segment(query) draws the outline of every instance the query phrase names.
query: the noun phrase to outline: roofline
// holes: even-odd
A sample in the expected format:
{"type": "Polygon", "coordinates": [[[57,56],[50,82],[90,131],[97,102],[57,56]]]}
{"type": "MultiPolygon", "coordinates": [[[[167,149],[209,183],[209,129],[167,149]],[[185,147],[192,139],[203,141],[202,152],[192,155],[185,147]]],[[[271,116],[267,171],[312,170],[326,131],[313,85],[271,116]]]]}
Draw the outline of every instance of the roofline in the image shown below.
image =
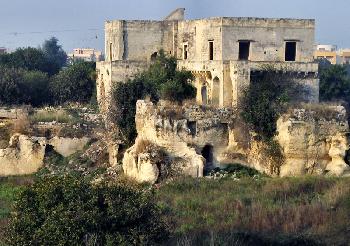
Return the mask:
{"type": "Polygon", "coordinates": [[[125,20],[120,19],[110,20],[106,20],[105,22],[121,21],[134,22],[189,22],[193,21],[210,20],[254,20],[259,21],[263,20],[276,21],[309,21],[314,22],[317,20],[313,19],[309,19],[289,18],[274,18],[254,17],[209,17],[207,18],[188,19],[184,20],[149,20],[151,19],[146,20],[124,19],[125,20]]]}

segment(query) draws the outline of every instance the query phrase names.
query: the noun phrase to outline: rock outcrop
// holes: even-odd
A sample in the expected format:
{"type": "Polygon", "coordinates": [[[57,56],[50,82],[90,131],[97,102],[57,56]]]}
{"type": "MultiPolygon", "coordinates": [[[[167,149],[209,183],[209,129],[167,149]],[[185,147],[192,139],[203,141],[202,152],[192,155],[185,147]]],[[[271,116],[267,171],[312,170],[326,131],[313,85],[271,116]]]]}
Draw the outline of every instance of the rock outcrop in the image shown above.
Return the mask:
{"type": "Polygon", "coordinates": [[[323,174],[340,176],[348,174],[349,167],[345,160],[345,156],[349,146],[347,135],[349,130],[345,109],[340,106],[305,105],[306,109],[295,109],[281,117],[277,123],[276,147],[280,150],[281,154],[278,165],[273,165],[276,157],[269,155],[269,146],[262,142],[237,121],[235,113],[232,109],[226,108],[219,109],[196,105],[180,106],[171,105],[164,102],[155,105],[151,102],[141,100],[137,102],[137,109],[135,118],[138,135],[134,146],[126,151],[123,161],[123,169],[126,174],[141,182],[145,181],[153,183],[157,181],[162,173],[160,166],[162,162],[156,149],[161,148],[171,162],[167,167],[175,170],[179,173],[196,177],[202,177],[205,171],[215,167],[233,163],[237,163],[249,166],[270,175],[291,176],[310,174],[323,174]],[[152,148],[140,148],[146,141],[152,148]]]}
{"type": "Polygon", "coordinates": [[[285,163],[281,166],[280,173],[281,176],[291,176],[309,174],[324,174],[340,176],[346,174],[350,166],[346,164],[345,159],[346,153],[349,148],[348,136],[349,128],[344,107],[338,106],[329,106],[323,105],[318,107],[303,109],[294,109],[290,114],[286,114],[277,121],[277,130],[278,134],[276,138],[282,147],[285,158],[285,163]]]}
{"type": "Polygon", "coordinates": [[[44,164],[45,151],[47,145],[51,145],[55,151],[65,157],[75,153],[83,149],[90,140],[91,139],[86,137],[80,138],[61,138],[55,137],[51,139],[47,139],[44,137],[31,137],[19,134],[14,134],[10,140],[9,147],[4,149],[0,149],[0,176],[25,175],[37,172],[44,164]]]}
{"type": "Polygon", "coordinates": [[[44,154],[45,156],[46,138],[31,138],[24,135],[16,134],[11,137],[9,148],[4,149],[0,149],[0,176],[21,175],[31,174],[36,172],[43,164],[44,154]]]}

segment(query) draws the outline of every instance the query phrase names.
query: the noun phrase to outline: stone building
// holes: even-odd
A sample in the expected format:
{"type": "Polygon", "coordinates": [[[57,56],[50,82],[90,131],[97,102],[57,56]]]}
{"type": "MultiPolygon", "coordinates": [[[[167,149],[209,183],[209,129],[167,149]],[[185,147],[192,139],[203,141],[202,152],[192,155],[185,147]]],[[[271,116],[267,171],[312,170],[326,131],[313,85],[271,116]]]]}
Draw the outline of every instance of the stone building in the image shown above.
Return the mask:
{"type": "Polygon", "coordinates": [[[201,104],[213,104],[221,107],[237,105],[242,87],[249,84],[251,76],[262,69],[263,65],[270,64],[278,68],[295,72],[302,83],[307,87],[309,92],[308,101],[318,102],[318,65],[313,60],[315,28],[315,21],[307,19],[280,19],[220,17],[192,20],[184,20],[184,9],[177,9],[162,21],[142,20],[121,20],[105,21],[105,49],[106,61],[97,63],[97,86],[99,102],[103,109],[109,101],[112,84],[125,81],[140,71],[146,69],[161,49],[178,59],[178,68],[190,70],[195,76],[195,85],[197,89],[197,102],[201,104]]]}

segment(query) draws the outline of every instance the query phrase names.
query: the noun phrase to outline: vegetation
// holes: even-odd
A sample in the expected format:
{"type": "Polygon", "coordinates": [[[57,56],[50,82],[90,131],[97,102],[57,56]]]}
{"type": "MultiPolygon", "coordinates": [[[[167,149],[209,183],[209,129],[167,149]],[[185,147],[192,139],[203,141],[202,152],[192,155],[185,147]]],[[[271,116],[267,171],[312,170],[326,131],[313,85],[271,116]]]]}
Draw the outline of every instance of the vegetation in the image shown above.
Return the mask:
{"type": "Polygon", "coordinates": [[[59,104],[72,102],[87,103],[94,100],[95,94],[95,63],[79,62],[65,69],[67,56],[59,44],[57,38],[53,38],[46,40],[41,48],[20,48],[12,53],[0,55],[0,105],[14,105],[29,104],[35,107],[45,105],[59,104]]]}
{"type": "Polygon", "coordinates": [[[161,212],[154,202],[151,193],[134,184],[128,184],[121,182],[107,184],[103,182],[97,183],[79,176],[67,175],[63,176],[48,176],[44,178],[40,178],[31,186],[25,189],[20,195],[15,203],[13,216],[11,217],[8,232],[8,245],[152,245],[160,242],[167,238],[167,228],[160,216],[161,212]]]}
{"type": "Polygon", "coordinates": [[[172,244],[189,245],[232,245],[232,241],[238,243],[234,245],[323,245],[346,245],[350,243],[348,235],[349,221],[345,219],[350,213],[350,178],[342,178],[309,177],[289,178],[249,178],[253,173],[244,176],[244,171],[240,175],[240,180],[234,180],[230,177],[215,180],[209,179],[202,179],[182,178],[166,185],[158,190],[157,195],[161,207],[168,211],[168,219],[174,223],[172,229],[172,244]]]}
{"type": "Polygon", "coordinates": [[[91,62],[80,62],[74,64],[63,70],[53,77],[50,83],[50,93],[53,97],[55,99],[54,104],[60,104],[70,102],[89,103],[93,95],[95,88],[95,63],[91,62]]]}
{"type": "Polygon", "coordinates": [[[0,177],[0,245],[4,245],[5,230],[8,224],[8,216],[9,218],[11,212],[12,206],[18,194],[22,191],[24,186],[32,181],[30,177],[23,177],[23,176],[19,178],[17,177],[11,177],[3,178],[5,177],[0,177]]]}
{"type": "Polygon", "coordinates": [[[276,122],[279,117],[287,108],[288,103],[290,102],[292,98],[301,93],[300,86],[298,86],[292,73],[280,71],[273,67],[267,66],[263,68],[263,72],[251,76],[251,83],[245,90],[240,107],[242,119],[249,124],[250,128],[265,140],[270,140],[275,135],[276,129],[276,122]]]}
{"type": "Polygon", "coordinates": [[[350,78],[348,75],[345,67],[341,65],[332,65],[328,66],[321,67],[320,72],[320,101],[338,101],[342,100],[346,102],[350,102],[350,78]]]}
{"type": "Polygon", "coordinates": [[[176,70],[176,59],[173,57],[166,57],[162,50],[148,70],[136,76],[136,78],[126,83],[117,83],[113,92],[113,100],[114,104],[110,110],[111,112],[112,121],[118,125],[121,135],[126,144],[129,145],[133,143],[136,136],[135,116],[136,110],[136,100],[143,99],[148,96],[154,103],[160,99],[170,100],[176,102],[182,102],[183,100],[195,97],[195,88],[189,83],[194,79],[191,73],[187,71],[180,71],[176,70]]]}

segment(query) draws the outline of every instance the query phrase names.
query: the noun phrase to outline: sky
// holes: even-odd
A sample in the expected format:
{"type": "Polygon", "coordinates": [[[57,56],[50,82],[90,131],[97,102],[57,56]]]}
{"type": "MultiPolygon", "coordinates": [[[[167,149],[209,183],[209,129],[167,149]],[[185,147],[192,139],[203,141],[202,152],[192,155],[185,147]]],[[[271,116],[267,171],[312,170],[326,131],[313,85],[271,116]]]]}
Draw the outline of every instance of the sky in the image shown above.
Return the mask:
{"type": "Polygon", "coordinates": [[[19,47],[39,47],[45,39],[55,36],[66,51],[70,52],[73,48],[94,48],[104,51],[104,21],[116,19],[146,19],[161,20],[173,10],[180,7],[186,8],[186,19],[193,19],[222,16],[229,17],[259,17],[282,18],[299,18],[316,19],[316,42],[322,44],[334,44],[341,48],[350,47],[350,23],[349,18],[350,0],[219,0],[0,0],[0,47],[5,47],[13,50],[19,47]]]}

